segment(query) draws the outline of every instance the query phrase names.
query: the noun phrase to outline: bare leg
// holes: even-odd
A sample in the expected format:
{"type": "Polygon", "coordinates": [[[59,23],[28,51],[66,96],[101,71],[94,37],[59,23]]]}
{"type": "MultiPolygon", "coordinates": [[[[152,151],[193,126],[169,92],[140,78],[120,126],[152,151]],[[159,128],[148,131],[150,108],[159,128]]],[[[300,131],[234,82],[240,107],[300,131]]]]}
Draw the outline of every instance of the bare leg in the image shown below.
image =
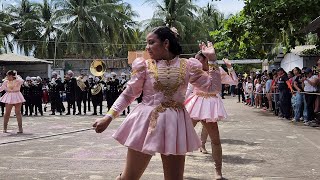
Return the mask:
{"type": "Polygon", "coordinates": [[[152,156],[150,155],[145,154],[128,148],[126,163],[125,169],[121,175],[117,177],[117,180],[139,180],[146,168],[150,161],[152,156]]]}
{"type": "Polygon", "coordinates": [[[161,155],[163,165],[164,173],[164,180],[183,180],[184,169],[185,161],[185,155],[171,155],[165,156],[167,155],[161,155]]]}
{"type": "MultiPolygon", "coordinates": [[[[18,126],[19,130],[18,133],[23,133],[22,122],[21,107],[22,103],[18,103],[20,104],[15,104],[15,113],[17,118],[18,126]]],[[[36,109],[35,109],[36,111],[38,110],[36,109]]]]}
{"type": "Polygon", "coordinates": [[[212,156],[214,161],[216,173],[216,179],[222,179],[222,150],[220,138],[219,132],[218,125],[215,121],[215,123],[210,122],[208,123],[202,122],[202,123],[205,127],[209,135],[211,140],[212,150],[212,156]]]}
{"type": "Polygon", "coordinates": [[[11,112],[13,105],[11,104],[5,104],[6,108],[5,109],[4,119],[3,130],[4,133],[7,133],[7,127],[9,120],[11,112]]]}
{"type": "Polygon", "coordinates": [[[204,154],[208,154],[208,150],[207,152],[205,145],[207,141],[208,135],[208,133],[205,127],[202,125],[201,136],[200,135],[201,139],[201,142],[202,144],[200,148],[200,152],[202,152],[204,154]]]}

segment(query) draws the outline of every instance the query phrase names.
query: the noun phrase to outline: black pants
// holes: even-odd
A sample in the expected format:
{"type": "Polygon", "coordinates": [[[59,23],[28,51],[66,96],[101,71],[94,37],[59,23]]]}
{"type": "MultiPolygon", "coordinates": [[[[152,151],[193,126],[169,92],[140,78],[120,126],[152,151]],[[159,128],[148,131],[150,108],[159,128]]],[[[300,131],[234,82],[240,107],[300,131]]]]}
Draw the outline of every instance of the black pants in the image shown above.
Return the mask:
{"type": "Polygon", "coordinates": [[[221,95],[222,98],[224,98],[224,97],[225,93],[224,95],[225,88],[225,84],[222,84],[221,95]]]}
{"type": "Polygon", "coordinates": [[[280,111],[283,117],[288,118],[290,118],[291,114],[290,110],[291,106],[291,95],[289,91],[283,90],[285,91],[280,91],[279,94],[280,107],[280,111]]]}
{"type": "Polygon", "coordinates": [[[97,114],[97,106],[100,106],[100,110],[99,113],[102,114],[102,107],[103,97],[102,92],[101,94],[93,95],[91,96],[92,100],[93,107],[94,113],[95,114],[97,114]]]}
{"type": "Polygon", "coordinates": [[[83,102],[84,108],[84,114],[86,114],[86,110],[87,106],[86,108],[87,102],[87,92],[84,92],[80,93],[78,96],[77,94],[76,101],[77,101],[78,113],[81,114],[81,105],[83,102]]]}
{"type": "Polygon", "coordinates": [[[314,120],[314,112],[315,106],[314,108],[315,101],[317,97],[316,95],[312,94],[305,94],[305,98],[307,105],[307,121],[311,121],[314,120]]]}
{"type": "Polygon", "coordinates": [[[88,111],[91,111],[91,107],[92,95],[89,94],[87,99],[88,103],[88,111]]]}
{"type": "Polygon", "coordinates": [[[243,89],[242,88],[238,88],[237,95],[238,93],[238,102],[240,102],[240,95],[242,99],[242,102],[245,102],[245,98],[243,89]]]}
{"type": "Polygon", "coordinates": [[[68,109],[67,112],[69,115],[71,111],[71,106],[73,109],[73,115],[75,115],[76,110],[75,95],[70,93],[67,93],[66,95],[67,105],[68,103],[67,108],[68,109]]]}
{"type": "Polygon", "coordinates": [[[38,114],[38,110],[42,116],[43,115],[42,104],[42,98],[40,97],[33,97],[32,100],[31,106],[32,106],[30,114],[32,114],[34,112],[36,116],[38,114]]]}
{"type": "Polygon", "coordinates": [[[25,100],[26,100],[24,104],[25,107],[25,111],[24,115],[29,115],[29,112],[31,116],[32,112],[32,105],[30,97],[26,98],[25,96],[25,100]]]}
{"type": "Polygon", "coordinates": [[[5,110],[4,112],[5,104],[6,103],[0,103],[1,109],[1,114],[3,117],[5,110]]]}
{"type": "Polygon", "coordinates": [[[51,95],[50,98],[51,104],[51,108],[52,114],[55,114],[56,111],[60,113],[61,114],[64,108],[63,104],[62,103],[62,99],[60,97],[60,93],[55,93],[51,95]]]}

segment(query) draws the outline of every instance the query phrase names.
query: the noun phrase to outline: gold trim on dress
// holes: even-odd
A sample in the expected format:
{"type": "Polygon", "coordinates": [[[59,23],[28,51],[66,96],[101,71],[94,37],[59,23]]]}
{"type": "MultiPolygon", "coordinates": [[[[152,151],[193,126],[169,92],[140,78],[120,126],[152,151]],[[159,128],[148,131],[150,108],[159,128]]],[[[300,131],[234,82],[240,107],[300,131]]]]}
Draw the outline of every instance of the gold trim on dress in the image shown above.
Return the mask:
{"type": "Polygon", "coordinates": [[[158,116],[159,118],[159,113],[161,113],[165,112],[168,108],[173,110],[177,111],[184,108],[184,107],[183,103],[178,102],[171,100],[170,101],[164,102],[163,102],[156,107],[155,107],[151,113],[151,115],[149,119],[149,125],[148,132],[153,132],[157,124],[158,116]]]}
{"type": "Polygon", "coordinates": [[[202,97],[206,98],[217,97],[216,93],[212,93],[200,92],[196,92],[196,95],[202,97]]]}
{"type": "Polygon", "coordinates": [[[144,71],[145,70],[145,66],[142,66],[144,67],[140,67],[139,69],[136,69],[132,71],[131,76],[133,76],[140,72],[144,71]]]}

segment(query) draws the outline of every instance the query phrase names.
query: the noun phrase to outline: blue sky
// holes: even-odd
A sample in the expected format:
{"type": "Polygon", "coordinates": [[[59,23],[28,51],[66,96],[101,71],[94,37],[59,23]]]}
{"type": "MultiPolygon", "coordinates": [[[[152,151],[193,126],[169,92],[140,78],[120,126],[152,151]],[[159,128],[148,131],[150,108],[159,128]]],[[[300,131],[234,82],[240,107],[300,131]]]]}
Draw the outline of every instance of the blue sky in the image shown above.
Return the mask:
{"type": "MultiPolygon", "coordinates": [[[[210,2],[215,5],[217,9],[224,13],[225,15],[232,14],[236,13],[243,9],[244,5],[244,4],[243,0],[223,0],[219,1],[203,0],[196,0],[195,3],[196,4],[201,7],[205,6],[208,2],[210,2]]],[[[143,3],[146,1],[144,0],[124,0],[124,2],[130,3],[133,7],[133,8],[140,16],[140,17],[136,19],[139,21],[147,19],[149,19],[152,17],[153,13],[152,7],[150,7],[150,5],[143,3]]],[[[159,0],[158,0],[158,2],[162,2],[159,0]]]]}
{"type": "MultiPolygon", "coordinates": [[[[217,9],[224,13],[225,15],[232,14],[236,13],[243,9],[244,5],[244,4],[243,0],[221,0],[217,1],[207,0],[195,0],[195,4],[196,4],[201,7],[205,6],[208,2],[210,2],[215,5],[217,9]]],[[[137,12],[139,15],[139,17],[135,19],[138,21],[149,19],[152,17],[153,13],[152,7],[150,7],[150,5],[143,3],[146,1],[144,0],[123,0],[123,1],[131,4],[133,8],[133,10],[137,12]]],[[[0,2],[10,3],[13,0],[0,0],[0,2]]],[[[31,1],[42,2],[42,0],[33,0],[31,1]]],[[[158,0],[159,3],[162,0],[158,0]]]]}

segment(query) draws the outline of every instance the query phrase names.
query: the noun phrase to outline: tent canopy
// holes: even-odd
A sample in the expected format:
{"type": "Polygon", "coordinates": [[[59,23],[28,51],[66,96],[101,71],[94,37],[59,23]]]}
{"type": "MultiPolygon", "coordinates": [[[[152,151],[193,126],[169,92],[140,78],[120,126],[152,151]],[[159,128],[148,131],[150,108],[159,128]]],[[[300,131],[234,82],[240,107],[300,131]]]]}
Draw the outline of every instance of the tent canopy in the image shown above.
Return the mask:
{"type": "Polygon", "coordinates": [[[52,64],[52,62],[50,61],[43,60],[28,56],[21,55],[10,53],[6,54],[1,54],[0,57],[0,64],[52,64]]]}

